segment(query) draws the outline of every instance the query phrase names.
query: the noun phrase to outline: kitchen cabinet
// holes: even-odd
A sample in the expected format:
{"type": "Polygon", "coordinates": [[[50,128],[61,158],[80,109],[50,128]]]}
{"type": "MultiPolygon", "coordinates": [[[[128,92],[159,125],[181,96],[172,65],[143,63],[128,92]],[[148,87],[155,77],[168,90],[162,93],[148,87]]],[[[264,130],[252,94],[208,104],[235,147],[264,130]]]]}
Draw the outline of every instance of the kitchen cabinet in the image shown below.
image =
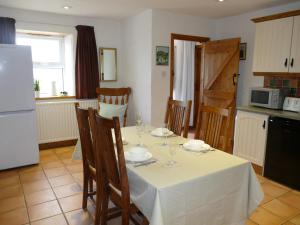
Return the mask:
{"type": "Polygon", "coordinates": [[[234,137],[234,145],[233,154],[239,157],[246,159],[259,166],[263,167],[264,163],[267,135],[268,119],[268,115],[242,111],[238,110],[236,115],[234,137]]]}
{"type": "Polygon", "coordinates": [[[282,18],[282,16],[271,16],[263,18],[257,18],[252,20],[257,23],[256,24],[255,42],[254,47],[253,70],[254,75],[286,75],[290,76],[295,75],[300,75],[300,50],[299,52],[300,44],[300,10],[298,14],[294,13],[286,17],[282,18]]]}

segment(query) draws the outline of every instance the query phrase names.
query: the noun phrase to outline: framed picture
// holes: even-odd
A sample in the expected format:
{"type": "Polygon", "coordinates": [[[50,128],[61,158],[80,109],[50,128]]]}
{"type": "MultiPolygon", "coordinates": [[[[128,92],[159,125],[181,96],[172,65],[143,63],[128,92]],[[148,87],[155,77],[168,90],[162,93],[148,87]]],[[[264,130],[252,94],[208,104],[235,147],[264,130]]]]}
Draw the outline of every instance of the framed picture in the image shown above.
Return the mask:
{"type": "Polygon", "coordinates": [[[165,46],[157,46],[156,49],[156,65],[165,65],[165,66],[169,65],[169,47],[165,46]]]}
{"type": "Polygon", "coordinates": [[[246,60],[246,53],[247,47],[247,43],[240,43],[240,60],[246,60]]]}

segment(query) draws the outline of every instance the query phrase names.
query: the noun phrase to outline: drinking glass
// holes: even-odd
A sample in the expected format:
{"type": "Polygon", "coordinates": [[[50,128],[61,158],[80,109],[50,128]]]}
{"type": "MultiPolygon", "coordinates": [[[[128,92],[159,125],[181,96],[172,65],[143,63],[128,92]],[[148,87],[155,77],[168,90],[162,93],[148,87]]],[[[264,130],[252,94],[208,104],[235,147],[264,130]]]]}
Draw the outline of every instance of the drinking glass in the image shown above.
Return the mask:
{"type": "Polygon", "coordinates": [[[178,144],[172,143],[173,144],[169,144],[168,147],[170,156],[170,160],[168,160],[168,162],[166,164],[167,167],[172,167],[177,164],[177,160],[176,162],[174,158],[175,157],[177,149],[178,149],[178,144]]]}
{"type": "Polygon", "coordinates": [[[139,139],[139,144],[138,142],[137,146],[143,146],[142,139],[142,134],[144,130],[144,127],[142,119],[140,114],[137,114],[136,123],[137,134],[139,139]]]}
{"type": "Polygon", "coordinates": [[[167,142],[168,138],[169,130],[165,129],[163,129],[162,133],[164,141],[162,144],[162,146],[166,146],[169,144],[167,142]]]}

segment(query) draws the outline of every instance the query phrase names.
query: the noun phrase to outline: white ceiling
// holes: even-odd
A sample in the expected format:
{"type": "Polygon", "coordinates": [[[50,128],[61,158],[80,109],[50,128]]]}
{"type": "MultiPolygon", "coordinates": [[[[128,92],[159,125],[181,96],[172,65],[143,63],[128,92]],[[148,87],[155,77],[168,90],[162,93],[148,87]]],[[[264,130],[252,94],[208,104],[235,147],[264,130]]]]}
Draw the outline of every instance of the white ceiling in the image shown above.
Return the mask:
{"type": "Polygon", "coordinates": [[[119,19],[134,15],[146,9],[159,9],[193,15],[211,18],[217,18],[235,15],[255,10],[298,1],[300,0],[224,0],[224,2],[220,3],[216,0],[0,0],[0,5],[10,7],[56,13],[70,15],[119,19]],[[69,5],[73,8],[67,11],[62,8],[64,5],[69,5]]]}

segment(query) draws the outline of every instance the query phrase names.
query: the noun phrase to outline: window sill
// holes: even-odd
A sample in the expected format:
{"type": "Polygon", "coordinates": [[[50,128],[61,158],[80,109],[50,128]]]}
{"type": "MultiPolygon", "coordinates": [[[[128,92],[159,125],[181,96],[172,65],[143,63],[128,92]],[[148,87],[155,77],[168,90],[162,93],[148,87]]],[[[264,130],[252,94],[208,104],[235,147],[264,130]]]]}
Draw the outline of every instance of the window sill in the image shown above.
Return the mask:
{"type": "Polygon", "coordinates": [[[35,98],[35,100],[54,100],[58,99],[56,100],[63,99],[74,99],[77,97],[73,96],[52,96],[52,97],[50,96],[48,97],[43,97],[35,98]]]}

